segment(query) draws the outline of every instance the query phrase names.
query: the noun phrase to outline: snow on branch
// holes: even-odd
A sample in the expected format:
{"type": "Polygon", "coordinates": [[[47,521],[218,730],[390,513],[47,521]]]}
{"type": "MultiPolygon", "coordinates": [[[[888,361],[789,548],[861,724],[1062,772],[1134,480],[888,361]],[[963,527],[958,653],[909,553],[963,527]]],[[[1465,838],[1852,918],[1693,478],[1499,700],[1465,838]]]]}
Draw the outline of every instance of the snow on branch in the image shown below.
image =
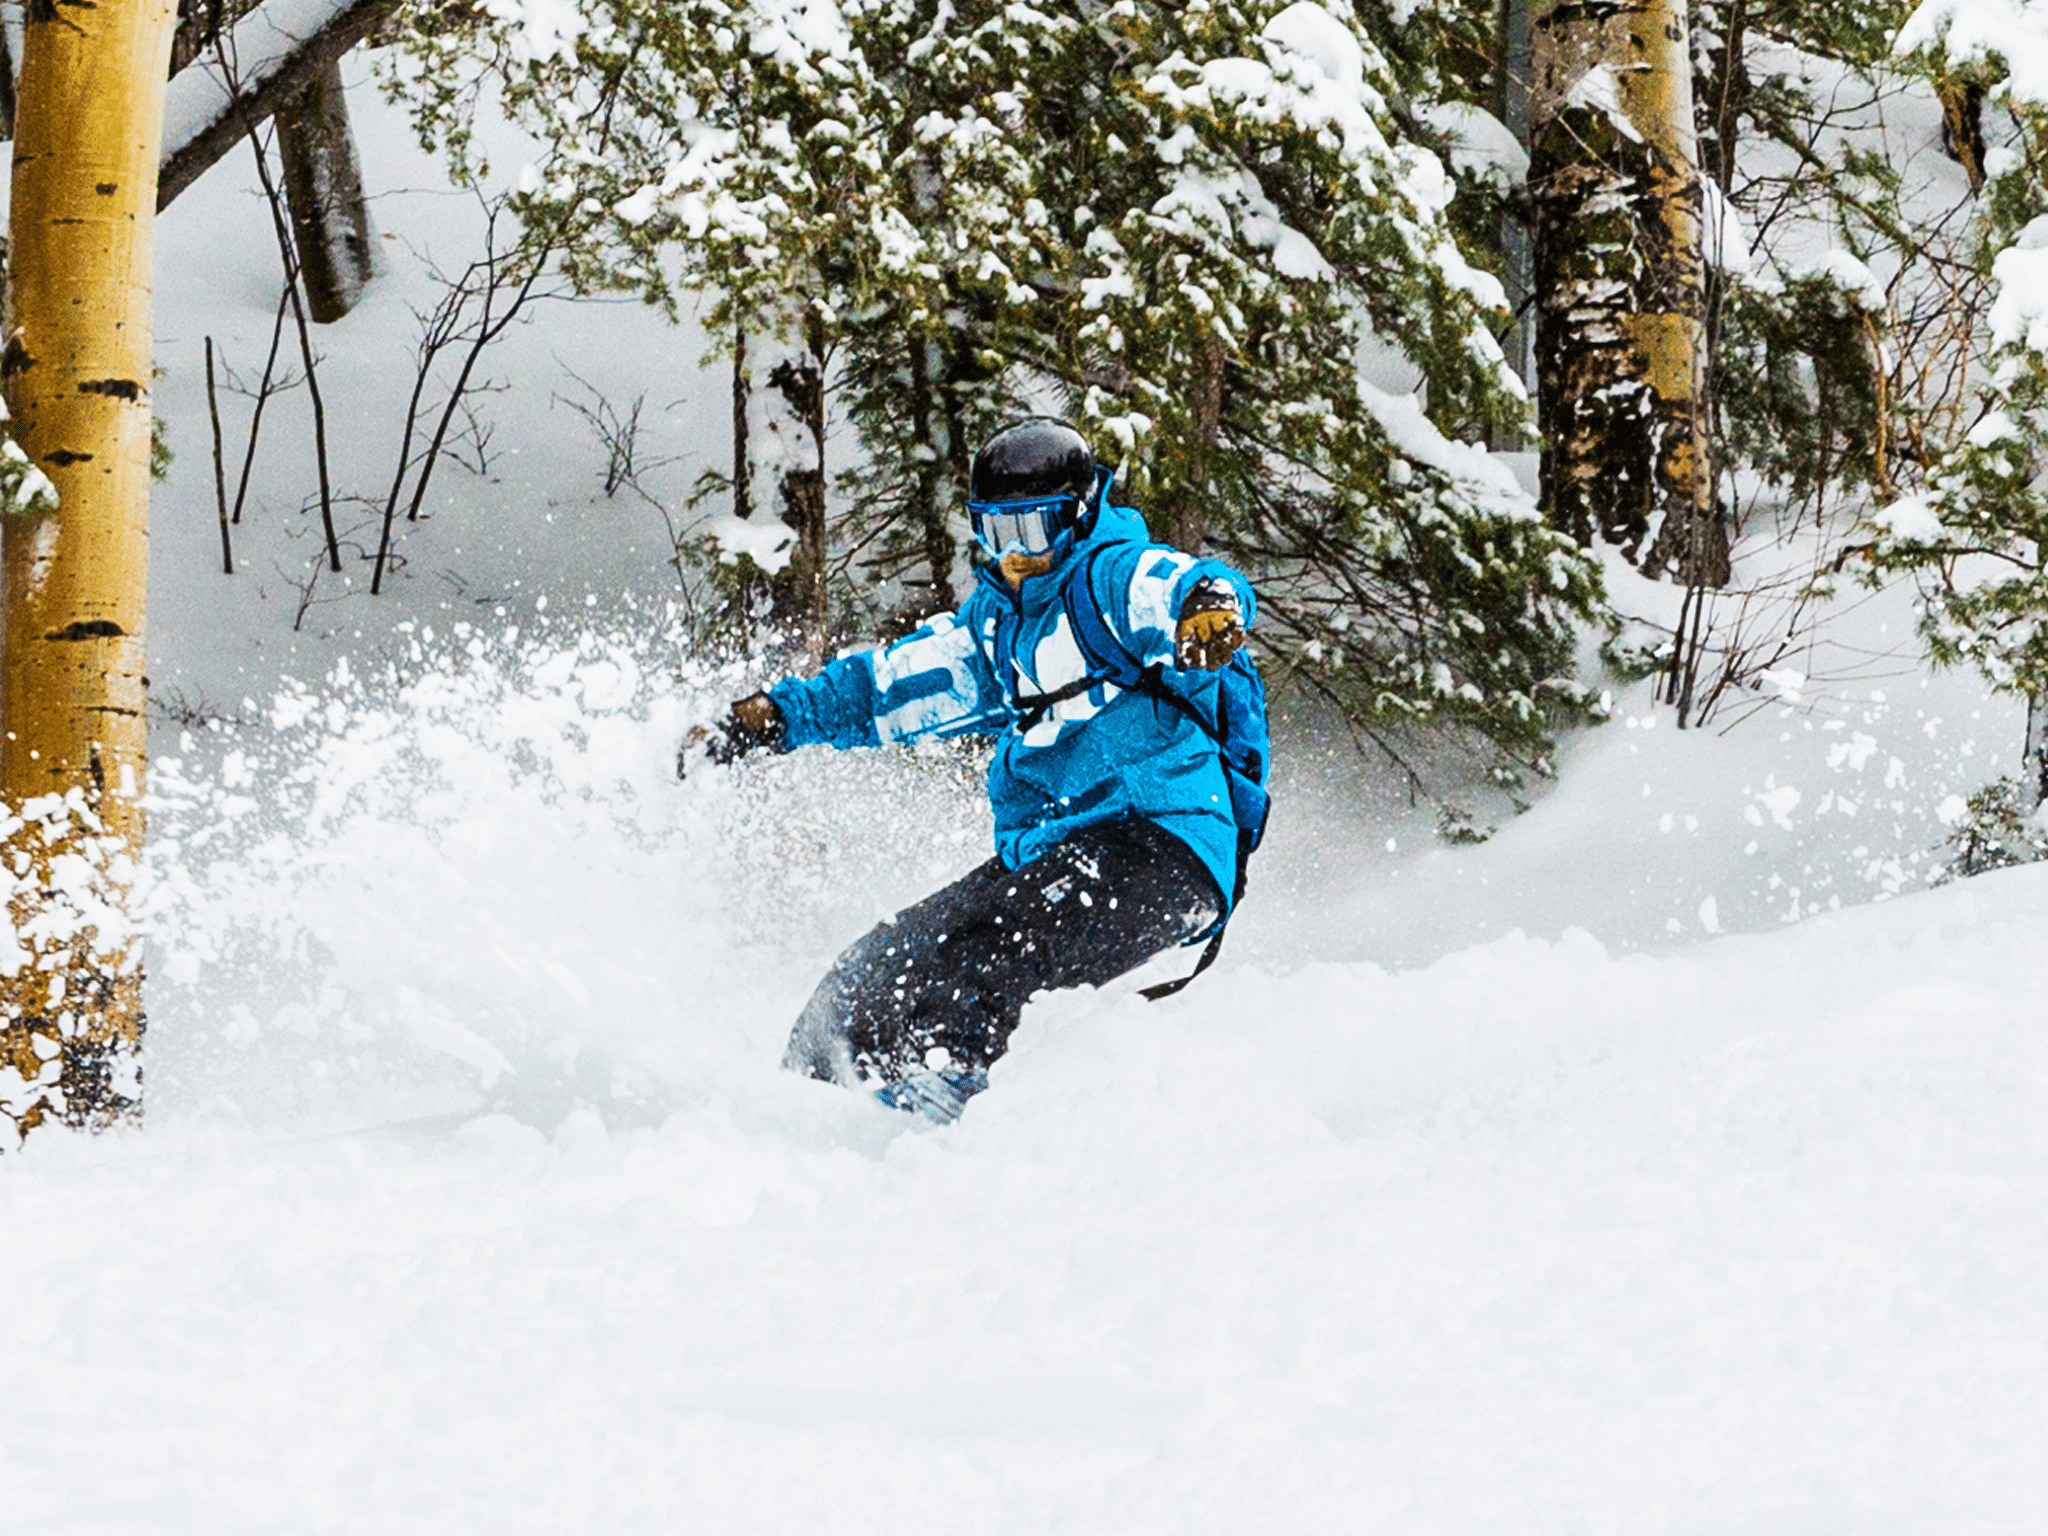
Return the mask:
{"type": "Polygon", "coordinates": [[[237,22],[215,58],[180,71],[168,88],[157,206],[160,212],[247,134],[250,128],[285,107],[309,82],[367,34],[395,8],[396,0],[270,0],[237,22]]]}
{"type": "Polygon", "coordinates": [[[2009,89],[2018,99],[2048,104],[2048,5],[2036,0],[1923,0],[1898,33],[1894,51],[1902,57],[1923,50],[1943,53],[1953,63],[1997,57],[2005,62],[2009,89]]]}

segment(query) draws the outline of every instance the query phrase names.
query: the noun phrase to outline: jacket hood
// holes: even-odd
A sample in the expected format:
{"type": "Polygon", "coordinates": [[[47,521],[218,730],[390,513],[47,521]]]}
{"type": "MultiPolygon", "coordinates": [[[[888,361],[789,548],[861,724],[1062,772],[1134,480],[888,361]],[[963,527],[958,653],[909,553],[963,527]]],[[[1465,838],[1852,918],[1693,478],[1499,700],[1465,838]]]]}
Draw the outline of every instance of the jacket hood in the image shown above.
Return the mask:
{"type": "Polygon", "coordinates": [[[1078,540],[1075,546],[1134,541],[1150,542],[1150,532],[1143,518],[1136,509],[1116,504],[1111,500],[1109,486],[1106,479],[1099,491],[1095,510],[1085,539],[1078,540]]]}

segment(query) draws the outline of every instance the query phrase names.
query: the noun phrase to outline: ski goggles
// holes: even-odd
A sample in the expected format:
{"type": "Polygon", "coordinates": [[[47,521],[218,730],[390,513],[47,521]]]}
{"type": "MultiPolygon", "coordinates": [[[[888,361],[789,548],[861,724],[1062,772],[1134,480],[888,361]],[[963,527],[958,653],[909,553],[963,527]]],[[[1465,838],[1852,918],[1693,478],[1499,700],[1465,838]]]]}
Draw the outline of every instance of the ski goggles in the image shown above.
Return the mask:
{"type": "Polygon", "coordinates": [[[1057,539],[1075,523],[1080,503],[1078,498],[1069,494],[1048,498],[994,502],[968,501],[968,506],[975,536],[991,557],[999,558],[1006,553],[1017,551],[1038,557],[1049,553],[1057,539]]]}

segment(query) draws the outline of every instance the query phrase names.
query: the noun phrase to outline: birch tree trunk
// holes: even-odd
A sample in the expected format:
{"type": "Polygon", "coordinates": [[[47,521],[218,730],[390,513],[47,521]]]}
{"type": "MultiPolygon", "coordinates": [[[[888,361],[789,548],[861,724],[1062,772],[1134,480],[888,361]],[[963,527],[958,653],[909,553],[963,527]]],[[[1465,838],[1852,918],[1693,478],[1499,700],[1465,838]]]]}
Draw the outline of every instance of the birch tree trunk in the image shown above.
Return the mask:
{"type": "Polygon", "coordinates": [[[1536,238],[1537,351],[1544,507],[1553,524],[1585,542],[1604,535],[1645,572],[1716,586],[1728,577],[1727,531],[1716,507],[1706,432],[1701,187],[1697,164],[1685,0],[1539,0],[1533,19],[1532,200],[1536,238]]]}
{"type": "Polygon", "coordinates": [[[294,242],[311,320],[324,325],[338,320],[351,311],[373,275],[374,249],[358,154],[353,136],[338,57],[331,59],[275,117],[285,192],[294,242]]]}
{"type": "Polygon", "coordinates": [[[0,1140],[15,1138],[47,1119],[102,1126],[140,1106],[141,956],[123,907],[143,829],[139,800],[146,763],[144,631],[151,424],[151,258],[163,101],[174,15],[171,0],[43,0],[28,6],[13,173],[11,278],[16,326],[0,362],[24,451],[54,482],[62,509],[51,515],[7,517],[0,545],[6,608],[0,631],[0,784],[13,931],[0,982],[0,1140]]]}

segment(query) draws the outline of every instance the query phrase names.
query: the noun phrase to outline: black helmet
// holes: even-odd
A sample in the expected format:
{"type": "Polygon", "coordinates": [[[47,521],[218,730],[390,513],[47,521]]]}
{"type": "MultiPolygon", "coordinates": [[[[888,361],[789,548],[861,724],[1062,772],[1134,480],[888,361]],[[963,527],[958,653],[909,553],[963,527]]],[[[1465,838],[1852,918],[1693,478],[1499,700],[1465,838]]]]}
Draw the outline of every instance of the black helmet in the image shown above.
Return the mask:
{"type": "Polygon", "coordinates": [[[1085,440],[1069,422],[1049,417],[1031,417],[1003,428],[982,447],[971,466],[970,501],[994,503],[1070,495],[1085,504],[1095,486],[1095,459],[1085,440]]]}

